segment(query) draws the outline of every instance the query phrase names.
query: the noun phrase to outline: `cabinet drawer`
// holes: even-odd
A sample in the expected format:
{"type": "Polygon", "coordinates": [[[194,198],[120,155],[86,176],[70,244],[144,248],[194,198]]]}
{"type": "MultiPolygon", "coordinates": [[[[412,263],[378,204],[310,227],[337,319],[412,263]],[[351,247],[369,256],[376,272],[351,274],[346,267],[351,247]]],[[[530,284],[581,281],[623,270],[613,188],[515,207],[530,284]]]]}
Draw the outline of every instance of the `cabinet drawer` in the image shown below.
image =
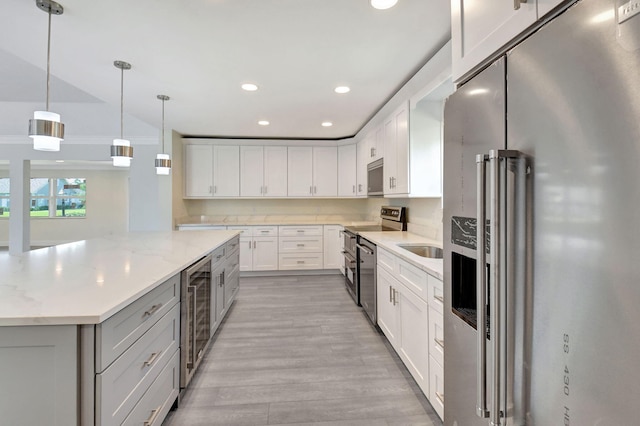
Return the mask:
{"type": "Polygon", "coordinates": [[[307,254],[279,254],[279,270],[294,270],[298,269],[302,270],[307,269],[323,269],[323,255],[320,253],[311,253],[307,254]]]}
{"type": "Polygon", "coordinates": [[[179,327],[180,304],[177,304],[103,372],[96,375],[96,401],[101,401],[96,406],[96,416],[97,424],[104,425],[121,424],[179,348],[179,327]]]}
{"type": "Polygon", "coordinates": [[[377,266],[383,268],[389,272],[393,274],[395,268],[396,256],[385,250],[379,247],[378,246],[377,253],[377,266]]]}
{"type": "Polygon", "coordinates": [[[444,371],[442,365],[437,362],[434,358],[430,356],[429,361],[429,370],[430,378],[429,385],[430,389],[429,396],[429,400],[437,413],[443,420],[444,412],[444,371]]]}
{"type": "Polygon", "coordinates": [[[428,275],[426,272],[407,262],[402,259],[397,259],[397,275],[399,280],[411,290],[425,301],[428,301],[428,275]]]}
{"type": "Polygon", "coordinates": [[[225,248],[226,257],[227,259],[233,256],[239,249],[240,240],[239,237],[237,237],[233,239],[226,243],[225,248]]]}
{"type": "Polygon", "coordinates": [[[439,279],[428,274],[428,298],[427,303],[431,306],[442,315],[443,313],[444,292],[443,291],[443,282],[439,279]]]}
{"type": "Polygon", "coordinates": [[[254,226],[252,230],[252,234],[254,237],[267,236],[278,236],[278,226],[254,226]]]}
{"type": "Polygon", "coordinates": [[[225,259],[226,248],[227,247],[223,246],[218,248],[211,253],[212,259],[211,270],[212,270],[219,266],[225,259]]]}
{"type": "Polygon", "coordinates": [[[177,349],[172,358],[162,371],[158,377],[122,424],[126,426],[133,425],[157,426],[161,425],[178,395],[179,391],[179,352],[177,349]]]}
{"type": "Polygon", "coordinates": [[[279,240],[279,253],[295,252],[299,253],[308,252],[323,252],[323,241],[322,237],[281,237],[279,240]]]}
{"type": "Polygon", "coordinates": [[[443,314],[435,309],[433,306],[429,306],[429,355],[442,365],[444,365],[444,345],[443,314]]]}
{"type": "Polygon", "coordinates": [[[96,372],[101,372],[137,340],[148,330],[180,300],[180,275],[178,274],[140,298],[102,323],[96,326],[96,372]]]}
{"type": "Polygon", "coordinates": [[[320,224],[320,226],[280,226],[278,231],[280,237],[287,236],[323,236],[323,228],[320,224]]]}
{"type": "Polygon", "coordinates": [[[228,230],[231,230],[240,231],[240,237],[250,237],[252,234],[252,227],[250,226],[246,226],[232,225],[227,227],[228,230]]]}

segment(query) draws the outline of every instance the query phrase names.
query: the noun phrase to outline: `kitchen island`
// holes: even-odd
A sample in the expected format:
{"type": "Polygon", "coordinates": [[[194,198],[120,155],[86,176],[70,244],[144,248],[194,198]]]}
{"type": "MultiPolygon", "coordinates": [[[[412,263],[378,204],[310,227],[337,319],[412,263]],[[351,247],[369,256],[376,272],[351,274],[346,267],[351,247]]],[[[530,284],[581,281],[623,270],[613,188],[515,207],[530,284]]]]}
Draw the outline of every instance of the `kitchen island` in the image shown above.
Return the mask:
{"type": "MultiPolygon", "coordinates": [[[[137,399],[170,386],[175,389],[179,362],[180,272],[199,259],[237,237],[237,231],[131,233],[92,239],[31,251],[18,256],[0,253],[0,411],[3,423],[14,425],[47,424],[51,425],[120,424],[135,413],[137,399]],[[128,350],[139,344],[167,348],[147,355],[128,350]],[[141,375],[140,381],[132,384],[118,381],[113,376],[115,371],[125,378],[141,375]],[[131,414],[117,410],[121,407],[131,406],[131,414]],[[134,373],[128,371],[129,366],[139,364],[134,373]],[[104,407],[117,406],[113,412],[106,412],[104,407]]],[[[159,423],[168,408],[164,404],[150,408],[144,418],[159,423]]]]}

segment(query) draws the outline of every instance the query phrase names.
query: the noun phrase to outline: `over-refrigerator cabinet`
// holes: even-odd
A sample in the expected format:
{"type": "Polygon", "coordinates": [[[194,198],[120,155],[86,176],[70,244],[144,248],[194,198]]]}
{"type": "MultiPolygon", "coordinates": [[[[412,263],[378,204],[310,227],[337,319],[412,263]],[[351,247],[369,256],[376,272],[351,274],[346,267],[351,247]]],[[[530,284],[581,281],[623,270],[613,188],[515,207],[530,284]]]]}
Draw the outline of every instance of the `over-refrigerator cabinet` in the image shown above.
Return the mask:
{"type": "Polygon", "coordinates": [[[638,120],[640,109],[640,18],[637,7],[607,0],[581,0],[459,88],[445,103],[444,182],[445,303],[445,425],[638,425],[636,405],[640,391],[639,357],[640,349],[640,262],[640,231],[636,214],[640,201],[640,126],[638,120]]]}

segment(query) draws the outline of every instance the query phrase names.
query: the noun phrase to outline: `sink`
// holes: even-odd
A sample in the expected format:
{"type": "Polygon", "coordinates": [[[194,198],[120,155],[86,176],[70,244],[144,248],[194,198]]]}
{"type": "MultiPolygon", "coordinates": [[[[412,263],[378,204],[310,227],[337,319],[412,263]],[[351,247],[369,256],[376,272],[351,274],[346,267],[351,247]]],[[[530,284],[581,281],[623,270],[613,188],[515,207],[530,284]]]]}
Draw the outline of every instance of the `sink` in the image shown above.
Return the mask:
{"type": "Polygon", "coordinates": [[[411,252],[419,256],[427,258],[442,259],[443,257],[443,250],[437,247],[429,245],[398,245],[398,247],[411,252]]]}

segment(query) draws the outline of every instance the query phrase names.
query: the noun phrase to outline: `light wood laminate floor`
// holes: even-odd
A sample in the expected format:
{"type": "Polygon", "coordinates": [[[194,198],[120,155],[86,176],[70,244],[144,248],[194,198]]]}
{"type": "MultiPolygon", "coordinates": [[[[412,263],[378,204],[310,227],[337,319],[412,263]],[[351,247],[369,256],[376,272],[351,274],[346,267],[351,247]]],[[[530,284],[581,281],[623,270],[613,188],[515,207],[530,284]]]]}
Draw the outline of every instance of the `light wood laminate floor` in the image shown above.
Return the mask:
{"type": "Polygon", "coordinates": [[[383,335],[371,325],[346,292],[342,275],[293,276],[241,278],[239,294],[227,317],[216,334],[200,367],[183,396],[178,410],[170,412],[163,426],[220,425],[276,425],[357,426],[438,425],[442,423],[383,335]]]}

